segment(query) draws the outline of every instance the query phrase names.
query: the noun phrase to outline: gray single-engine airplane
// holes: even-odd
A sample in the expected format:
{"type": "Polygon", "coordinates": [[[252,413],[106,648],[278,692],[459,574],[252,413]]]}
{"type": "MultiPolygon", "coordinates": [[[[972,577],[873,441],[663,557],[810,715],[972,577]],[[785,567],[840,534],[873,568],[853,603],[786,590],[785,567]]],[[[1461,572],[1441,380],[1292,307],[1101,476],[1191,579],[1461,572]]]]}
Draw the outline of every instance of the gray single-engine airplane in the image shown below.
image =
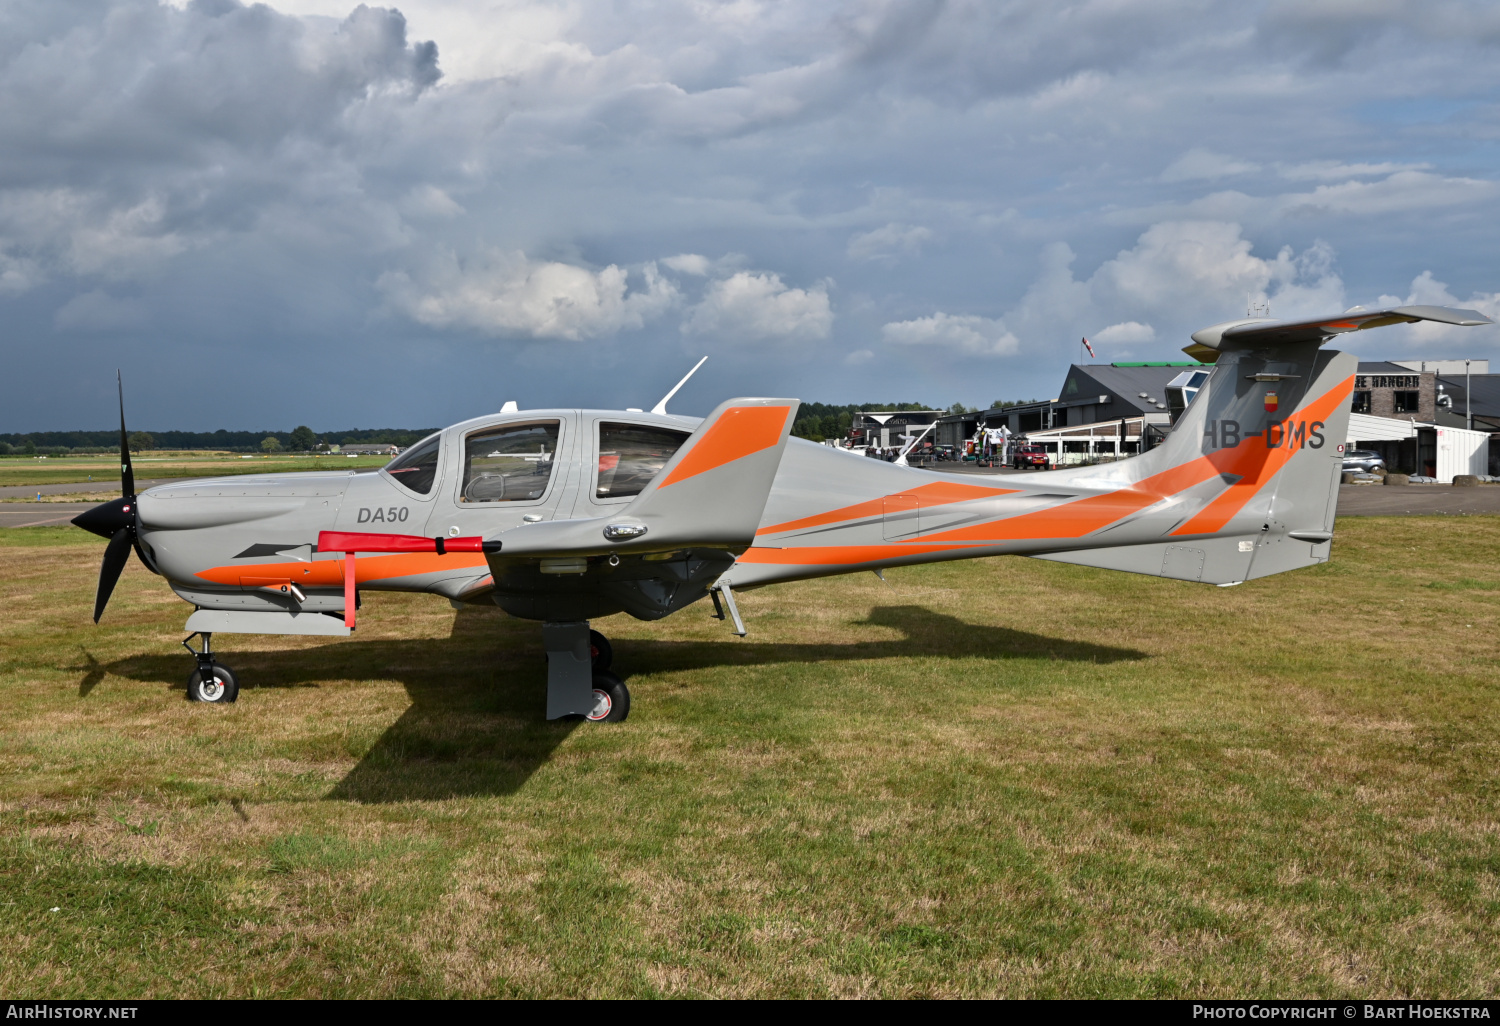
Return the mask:
{"type": "Polygon", "coordinates": [[[546,716],[620,722],[629,714],[629,691],[611,668],[611,647],[587,621],[620,612],[655,621],[707,596],[744,636],[734,592],[768,584],[952,559],[1016,555],[1227,586],[1328,560],[1357,358],[1319,347],[1338,334],[1417,320],[1471,326],[1492,322],[1476,311],[1410,305],[1304,321],[1235,320],[1198,331],[1186,351],[1214,368],[1162,445],[1118,462],[970,482],[878,461],[789,437],[799,401],[779,398],[730,398],[702,420],[666,414],[667,397],[651,411],[505,410],[450,426],[413,445],[381,470],[236,476],[156,486],[136,496],[121,399],[122,498],[86,511],[72,523],[108,538],[93,615],[97,624],[131,550],[193,607],[183,644],[197,659],[187,692],[192,700],[225,703],[237,698],[238,680],[211,652],[213,633],[350,636],[355,630],[360,590],[431,592],[461,603],[495,604],[514,616],[541,621],[548,666],[546,716]]]}

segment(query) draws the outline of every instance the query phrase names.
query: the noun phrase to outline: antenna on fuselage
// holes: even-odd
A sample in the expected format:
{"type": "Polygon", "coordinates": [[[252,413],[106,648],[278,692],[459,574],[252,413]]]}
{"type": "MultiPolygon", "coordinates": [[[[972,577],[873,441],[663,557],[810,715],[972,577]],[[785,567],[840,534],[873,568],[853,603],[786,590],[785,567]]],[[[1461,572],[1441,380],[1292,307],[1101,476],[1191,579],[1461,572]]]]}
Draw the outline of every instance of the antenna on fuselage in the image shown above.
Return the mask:
{"type": "Polygon", "coordinates": [[[668,402],[706,361],[708,357],[706,355],[650,410],[654,414],[663,415],[667,413],[666,406],[668,402]]]}

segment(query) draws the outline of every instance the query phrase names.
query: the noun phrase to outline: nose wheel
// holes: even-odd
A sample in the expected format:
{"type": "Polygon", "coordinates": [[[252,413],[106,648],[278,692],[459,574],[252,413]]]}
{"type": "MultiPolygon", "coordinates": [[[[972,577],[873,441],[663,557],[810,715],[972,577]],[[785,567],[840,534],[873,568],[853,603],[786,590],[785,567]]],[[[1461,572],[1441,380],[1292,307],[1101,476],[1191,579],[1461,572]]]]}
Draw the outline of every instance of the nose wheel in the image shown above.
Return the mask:
{"type": "Polygon", "coordinates": [[[220,704],[228,704],[236,701],[238,692],[237,678],[231,670],[214,659],[211,650],[211,633],[205,632],[188,636],[181,644],[195,657],[197,667],[188,678],[187,694],[190,701],[220,704]],[[194,636],[202,638],[202,650],[193,650],[190,643],[194,636]]]}
{"type": "Polygon", "coordinates": [[[195,670],[188,679],[188,696],[190,701],[224,704],[236,702],[238,690],[236,677],[224,664],[213,663],[206,675],[203,671],[195,670]]]}

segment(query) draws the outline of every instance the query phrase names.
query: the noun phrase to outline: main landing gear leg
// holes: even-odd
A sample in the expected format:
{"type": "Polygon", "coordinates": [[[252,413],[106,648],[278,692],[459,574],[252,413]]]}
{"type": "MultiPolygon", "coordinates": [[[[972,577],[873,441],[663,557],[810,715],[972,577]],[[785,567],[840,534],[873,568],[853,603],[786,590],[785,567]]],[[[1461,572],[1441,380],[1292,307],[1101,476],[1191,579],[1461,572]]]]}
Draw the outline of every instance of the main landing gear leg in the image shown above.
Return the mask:
{"type": "Polygon", "coordinates": [[[189,700],[221,704],[234,703],[237,698],[237,679],[231,670],[214,659],[211,648],[211,632],[200,632],[188,636],[181,644],[195,657],[197,668],[189,677],[187,690],[189,700]],[[202,637],[202,650],[194,650],[190,644],[193,637],[202,637]]]}
{"type": "Polygon", "coordinates": [[[628,716],[630,699],[623,681],[607,669],[613,654],[606,638],[590,629],[586,621],[542,623],[543,637],[548,663],[547,720],[576,715],[592,721],[620,722],[628,716]]]}

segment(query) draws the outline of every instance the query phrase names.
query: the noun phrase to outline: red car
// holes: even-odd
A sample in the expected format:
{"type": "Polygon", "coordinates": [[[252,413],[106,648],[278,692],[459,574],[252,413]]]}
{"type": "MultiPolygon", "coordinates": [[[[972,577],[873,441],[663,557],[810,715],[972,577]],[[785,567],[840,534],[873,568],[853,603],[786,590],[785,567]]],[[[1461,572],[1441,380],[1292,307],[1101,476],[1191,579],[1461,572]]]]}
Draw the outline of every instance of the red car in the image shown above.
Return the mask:
{"type": "Polygon", "coordinates": [[[1029,445],[1020,445],[1013,450],[1011,462],[1013,469],[1019,470],[1029,467],[1038,467],[1042,469],[1050,469],[1050,454],[1039,446],[1029,445]]]}

